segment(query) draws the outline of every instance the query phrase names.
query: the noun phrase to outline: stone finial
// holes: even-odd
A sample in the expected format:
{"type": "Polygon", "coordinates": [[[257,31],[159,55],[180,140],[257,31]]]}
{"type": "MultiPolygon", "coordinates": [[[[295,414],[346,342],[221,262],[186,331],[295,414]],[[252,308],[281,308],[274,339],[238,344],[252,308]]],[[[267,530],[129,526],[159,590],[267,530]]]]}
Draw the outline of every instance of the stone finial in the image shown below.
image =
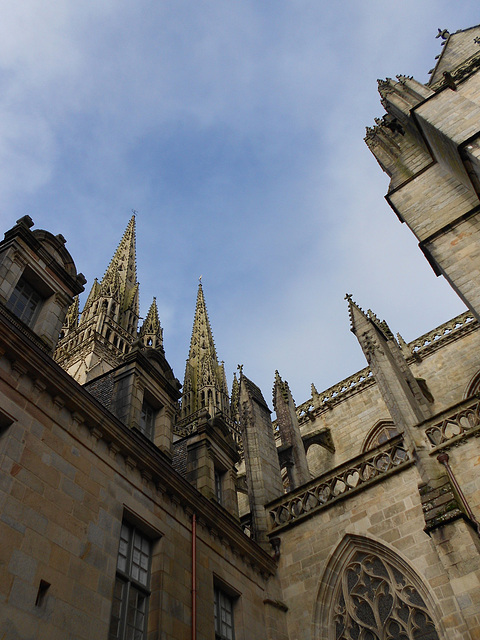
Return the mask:
{"type": "Polygon", "coordinates": [[[28,228],[30,229],[34,224],[33,220],[32,219],[29,215],[25,215],[17,220],[16,223],[20,225],[24,225],[28,228]]]}
{"type": "Polygon", "coordinates": [[[440,38],[444,41],[447,40],[450,34],[448,30],[449,29],[442,29],[438,28],[438,32],[435,37],[436,39],[440,38]]]}

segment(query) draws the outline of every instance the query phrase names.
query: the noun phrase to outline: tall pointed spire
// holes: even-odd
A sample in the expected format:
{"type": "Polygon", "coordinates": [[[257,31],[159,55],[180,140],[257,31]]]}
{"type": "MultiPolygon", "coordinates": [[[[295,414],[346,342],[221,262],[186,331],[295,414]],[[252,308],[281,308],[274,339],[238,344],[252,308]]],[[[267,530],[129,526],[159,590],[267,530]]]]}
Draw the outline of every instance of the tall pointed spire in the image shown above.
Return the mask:
{"type": "Polygon", "coordinates": [[[114,255],[106,271],[100,284],[101,288],[107,292],[112,285],[117,288],[119,297],[122,302],[122,312],[131,309],[138,316],[138,286],[136,270],[136,240],[135,215],[132,216],[114,255]]]}
{"type": "Polygon", "coordinates": [[[206,409],[212,416],[219,411],[229,417],[230,412],[227,386],[223,363],[218,363],[214,341],[206,307],[202,285],[200,280],[198,287],[196,305],[189,354],[186,366],[182,401],[181,418],[184,419],[201,409],[206,409]]]}
{"type": "MultiPolygon", "coordinates": [[[[137,338],[137,330],[139,315],[139,287],[136,271],[136,250],[135,217],[133,214],[101,281],[95,279],[81,315],[78,325],[73,331],[64,332],[64,336],[58,346],[56,360],[81,383],[100,375],[118,364],[137,338]]],[[[161,340],[161,329],[157,336],[161,340]]]]}

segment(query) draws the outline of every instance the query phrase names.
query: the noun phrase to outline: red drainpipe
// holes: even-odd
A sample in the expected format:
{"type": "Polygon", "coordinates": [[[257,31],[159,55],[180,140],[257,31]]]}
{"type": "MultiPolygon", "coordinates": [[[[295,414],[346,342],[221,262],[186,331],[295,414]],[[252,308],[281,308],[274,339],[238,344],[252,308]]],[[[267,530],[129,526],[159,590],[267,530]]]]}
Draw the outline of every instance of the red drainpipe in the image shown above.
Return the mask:
{"type": "Polygon", "coordinates": [[[192,590],[192,621],[191,636],[192,640],[196,640],[196,595],[197,591],[196,586],[196,516],[197,515],[193,514],[192,519],[192,590]]]}

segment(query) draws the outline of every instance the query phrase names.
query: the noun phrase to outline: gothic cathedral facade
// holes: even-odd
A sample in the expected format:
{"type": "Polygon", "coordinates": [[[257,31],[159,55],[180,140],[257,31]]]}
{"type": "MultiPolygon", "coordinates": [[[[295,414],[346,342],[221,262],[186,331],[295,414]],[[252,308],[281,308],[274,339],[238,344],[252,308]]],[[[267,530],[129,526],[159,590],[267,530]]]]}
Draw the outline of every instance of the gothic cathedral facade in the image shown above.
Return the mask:
{"type": "Polygon", "coordinates": [[[461,640],[480,637],[480,32],[480,26],[454,33],[440,32],[443,49],[427,85],[405,76],[378,82],[385,115],[367,130],[366,143],[390,179],[387,199],[398,218],[410,228],[437,275],[443,275],[465,303],[468,311],[407,344],[387,323],[346,296],[351,328],[365,355],[367,367],[321,393],[312,385],[311,397],[297,406],[286,381],[275,371],[273,394],[275,421],[261,390],[240,370],[229,390],[223,364],[218,359],[201,282],[198,288],[190,347],[182,386],[167,361],[155,298],[140,326],[134,217],[130,220],[103,277],[92,284],[81,312],[78,300],[86,282],[65,247],[65,238],[35,228],[29,216],[21,217],[0,243],[0,638],[7,640],[275,640],[461,640]]]}

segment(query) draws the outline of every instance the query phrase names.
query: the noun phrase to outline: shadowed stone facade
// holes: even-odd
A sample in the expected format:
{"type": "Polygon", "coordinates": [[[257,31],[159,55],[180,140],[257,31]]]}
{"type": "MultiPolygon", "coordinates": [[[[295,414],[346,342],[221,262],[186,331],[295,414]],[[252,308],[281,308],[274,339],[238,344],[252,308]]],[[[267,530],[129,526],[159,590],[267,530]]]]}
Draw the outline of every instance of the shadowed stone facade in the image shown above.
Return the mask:
{"type": "Polygon", "coordinates": [[[130,221],[102,280],[94,282],[81,313],[78,297],[85,282],[65,248],[64,238],[34,228],[30,217],[21,218],[0,243],[0,638],[15,639],[265,640],[441,640],[480,639],[480,431],[479,228],[480,45],[480,26],[453,34],[440,31],[444,49],[426,86],[404,75],[378,82],[385,115],[367,134],[366,142],[391,180],[387,198],[398,215],[411,228],[437,274],[443,274],[466,303],[469,310],[408,344],[371,311],[365,311],[347,294],[352,329],[369,366],[322,392],[312,386],[312,397],[296,407],[287,383],[276,371],[273,391],[274,423],[262,391],[240,370],[229,397],[223,366],[218,360],[201,283],[199,287],[183,389],[168,363],[155,298],[143,324],[139,326],[134,216],[130,221]]]}

